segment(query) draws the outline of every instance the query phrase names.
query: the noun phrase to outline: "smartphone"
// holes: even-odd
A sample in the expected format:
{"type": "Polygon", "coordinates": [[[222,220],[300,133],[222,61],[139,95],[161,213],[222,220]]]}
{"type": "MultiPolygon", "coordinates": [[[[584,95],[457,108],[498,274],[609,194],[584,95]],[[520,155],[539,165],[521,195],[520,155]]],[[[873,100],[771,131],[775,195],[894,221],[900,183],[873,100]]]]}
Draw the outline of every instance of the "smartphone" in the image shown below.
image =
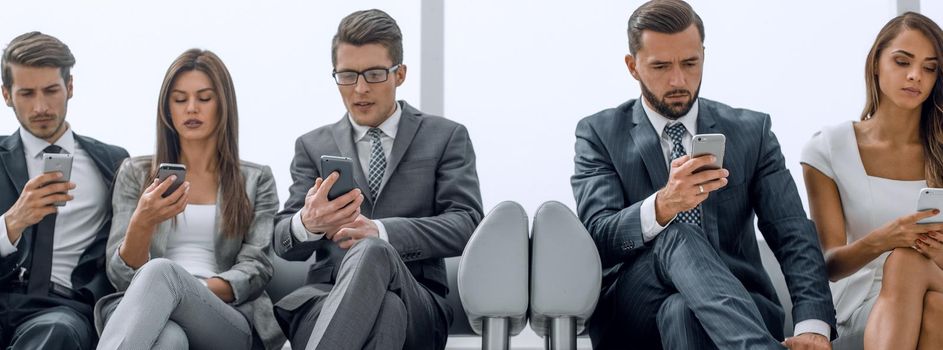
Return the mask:
{"type": "Polygon", "coordinates": [[[713,163],[698,168],[695,172],[698,172],[706,170],[721,169],[723,166],[723,162],[725,150],[725,135],[721,134],[699,134],[694,136],[692,142],[692,150],[691,154],[693,158],[706,155],[714,155],[716,159],[713,163]]]}
{"type": "MultiPolygon", "coordinates": [[[[943,210],[943,189],[937,188],[925,188],[920,190],[917,202],[917,211],[921,211],[937,209],[943,210]]],[[[917,222],[918,224],[943,223],[943,212],[931,217],[922,219],[917,222]]]]}
{"type": "Polygon", "coordinates": [[[167,190],[162,194],[162,198],[166,198],[182,185],[185,180],[186,174],[186,166],[182,164],[168,163],[162,163],[158,166],[157,177],[159,183],[170,177],[172,175],[176,175],[176,178],[167,190]]]}
{"type": "Polygon", "coordinates": [[[347,193],[356,188],[353,176],[353,163],[352,159],[348,157],[344,157],[324,155],[320,157],[322,178],[327,178],[332,172],[338,172],[338,179],[331,188],[328,194],[328,199],[333,200],[338,197],[347,193]]]}
{"type": "MultiPolygon", "coordinates": [[[[72,155],[61,153],[44,153],[42,157],[44,164],[44,173],[56,172],[60,172],[64,175],[59,179],[55,181],[55,183],[66,182],[70,181],[73,159],[72,155]]],[[[61,207],[66,205],[66,202],[55,202],[53,205],[61,207]]]]}

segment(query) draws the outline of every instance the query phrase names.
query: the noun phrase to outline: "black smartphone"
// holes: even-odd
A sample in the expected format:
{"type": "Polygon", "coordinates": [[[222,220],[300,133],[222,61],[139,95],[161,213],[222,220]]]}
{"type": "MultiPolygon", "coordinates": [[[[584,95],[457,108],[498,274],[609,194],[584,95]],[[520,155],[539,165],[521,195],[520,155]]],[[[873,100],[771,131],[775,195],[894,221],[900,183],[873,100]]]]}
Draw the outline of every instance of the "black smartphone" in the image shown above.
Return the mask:
{"type": "Polygon", "coordinates": [[[175,190],[181,186],[185,180],[186,174],[186,166],[182,164],[166,163],[162,163],[158,166],[157,177],[159,183],[170,177],[172,175],[176,175],[176,178],[169,188],[161,196],[165,198],[172,194],[175,190]]]}
{"type": "MultiPolygon", "coordinates": [[[[56,172],[60,172],[64,175],[58,180],[55,183],[70,181],[73,159],[70,154],[58,153],[44,153],[42,157],[44,162],[44,173],[56,172]]],[[[67,204],[64,202],[55,202],[54,205],[61,207],[67,204]]]]}
{"type": "Polygon", "coordinates": [[[322,178],[326,179],[332,172],[338,172],[338,179],[331,188],[328,194],[328,199],[332,200],[347,193],[356,188],[353,176],[353,160],[348,157],[344,157],[324,155],[320,157],[321,165],[321,172],[322,178]]]}

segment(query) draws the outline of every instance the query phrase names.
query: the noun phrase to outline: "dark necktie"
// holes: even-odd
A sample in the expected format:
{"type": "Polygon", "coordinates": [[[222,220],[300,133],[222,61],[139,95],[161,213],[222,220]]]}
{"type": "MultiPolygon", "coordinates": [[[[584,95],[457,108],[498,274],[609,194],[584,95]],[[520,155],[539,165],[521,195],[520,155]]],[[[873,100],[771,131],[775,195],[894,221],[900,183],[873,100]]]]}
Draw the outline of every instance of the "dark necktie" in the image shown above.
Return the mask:
{"type": "MultiPolygon", "coordinates": [[[[681,122],[670,125],[666,125],[664,131],[670,138],[673,144],[673,147],[671,153],[671,161],[687,154],[682,143],[682,138],[686,131],[685,127],[681,122]]],[[[688,223],[700,226],[701,224],[701,214],[700,205],[694,208],[680,213],[676,216],[676,221],[683,223],[688,223]]]]}
{"type": "Polygon", "coordinates": [[[385,172],[387,164],[386,158],[382,147],[381,136],[383,133],[379,128],[370,128],[367,134],[371,142],[371,150],[369,164],[368,185],[369,185],[372,198],[375,202],[378,193],[380,189],[385,172]]]}
{"type": "MultiPolygon", "coordinates": [[[[53,247],[55,229],[55,225],[57,214],[53,213],[44,217],[37,225],[34,236],[34,241],[32,249],[31,265],[27,291],[30,294],[47,296],[50,290],[53,247]]],[[[55,145],[50,145],[43,150],[44,153],[62,153],[62,148],[55,145]]]]}

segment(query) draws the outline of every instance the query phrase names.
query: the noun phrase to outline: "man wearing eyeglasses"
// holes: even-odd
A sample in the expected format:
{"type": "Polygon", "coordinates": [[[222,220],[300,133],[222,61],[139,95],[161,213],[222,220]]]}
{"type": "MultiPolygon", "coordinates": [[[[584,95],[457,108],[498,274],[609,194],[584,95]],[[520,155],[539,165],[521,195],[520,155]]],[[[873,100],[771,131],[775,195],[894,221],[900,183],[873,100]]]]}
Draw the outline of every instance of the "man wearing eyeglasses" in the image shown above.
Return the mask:
{"type": "Polygon", "coordinates": [[[448,285],[443,257],[459,256],[483,215],[473,147],[464,125],[424,113],[395,98],[396,88],[404,82],[408,68],[403,62],[402,35],[394,19],[380,9],[354,12],[342,20],[332,43],[333,76],[348,112],[337,122],[314,130],[298,138],[291,168],[293,180],[288,201],[276,220],[274,243],[276,254],[288,260],[307,260],[314,253],[317,261],[310,268],[305,285],[275,304],[277,319],[295,349],[444,349],[452,312],[445,300],[448,285]],[[320,168],[321,155],[350,157],[353,161],[354,182],[360,187],[330,201],[326,196],[341,174],[324,174],[320,168]]]}

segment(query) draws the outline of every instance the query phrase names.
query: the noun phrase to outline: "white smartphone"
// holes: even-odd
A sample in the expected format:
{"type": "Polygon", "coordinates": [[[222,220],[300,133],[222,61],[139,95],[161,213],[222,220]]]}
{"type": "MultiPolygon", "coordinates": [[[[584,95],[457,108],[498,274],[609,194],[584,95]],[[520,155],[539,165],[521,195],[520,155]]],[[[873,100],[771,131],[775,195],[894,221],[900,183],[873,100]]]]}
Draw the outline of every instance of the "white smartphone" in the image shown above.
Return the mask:
{"type": "Polygon", "coordinates": [[[920,190],[917,202],[917,211],[922,211],[936,209],[940,209],[941,213],[934,216],[922,219],[917,222],[918,224],[943,223],[943,189],[939,188],[925,188],[920,190]]]}
{"type": "Polygon", "coordinates": [[[186,166],[182,164],[166,163],[161,163],[158,167],[157,177],[159,183],[170,177],[172,175],[176,175],[176,179],[166,191],[162,195],[164,198],[173,193],[176,189],[180,187],[185,180],[186,174],[186,166]]]}
{"type": "MultiPolygon", "coordinates": [[[[44,164],[44,173],[56,172],[60,172],[64,175],[59,179],[55,181],[55,183],[66,182],[70,181],[73,159],[72,155],[61,153],[44,153],[42,157],[44,164]]],[[[66,205],[66,202],[56,202],[53,204],[60,207],[66,205]]]]}
{"type": "Polygon", "coordinates": [[[693,137],[691,154],[692,158],[708,155],[713,155],[716,157],[715,162],[697,169],[695,172],[699,172],[705,170],[719,169],[723,167],[723,162],[725,150],[725,135],[721,134],[698,134],[693,137]]]}

